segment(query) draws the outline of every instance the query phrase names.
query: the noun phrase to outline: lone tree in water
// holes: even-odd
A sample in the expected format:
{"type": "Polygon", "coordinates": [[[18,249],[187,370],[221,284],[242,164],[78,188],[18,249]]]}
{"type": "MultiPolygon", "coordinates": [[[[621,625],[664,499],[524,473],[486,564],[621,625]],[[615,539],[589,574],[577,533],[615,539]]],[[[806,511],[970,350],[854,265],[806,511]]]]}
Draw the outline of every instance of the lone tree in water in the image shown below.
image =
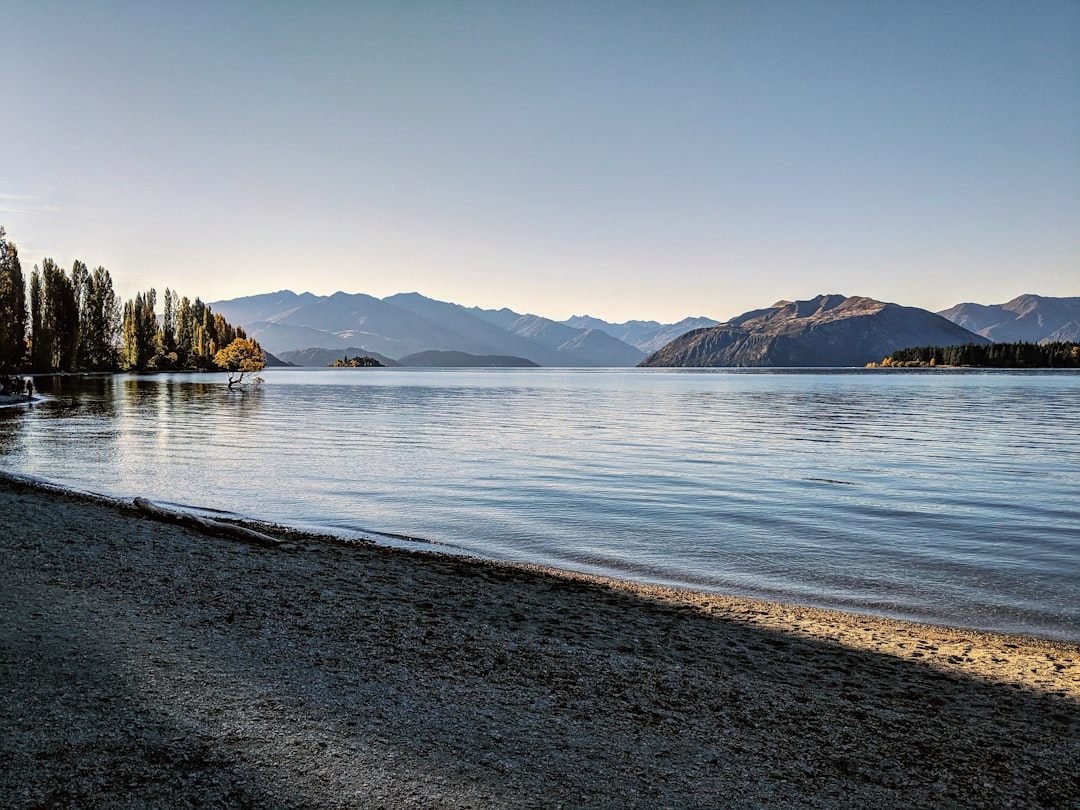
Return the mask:
{"type": "Polygon", "coordinates": [[[265,367],[265,353],[254,339],[249,339],[237,337],[226,347],[218,351],[214,357],[214,363],[220,368],[228,373],[228,387],[231,391],[235,386],[241,384],[246,373],[256,373],[265,367]]]}

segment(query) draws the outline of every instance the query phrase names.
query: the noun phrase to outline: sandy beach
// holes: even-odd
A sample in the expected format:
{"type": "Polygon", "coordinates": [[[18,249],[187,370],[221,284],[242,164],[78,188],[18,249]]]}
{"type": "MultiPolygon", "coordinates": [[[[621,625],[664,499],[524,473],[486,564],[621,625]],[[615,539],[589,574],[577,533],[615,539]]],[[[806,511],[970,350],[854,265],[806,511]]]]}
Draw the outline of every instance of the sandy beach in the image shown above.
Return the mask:
{"type": "Polygon", "coordinates": [[[1080,646],[938,627],[691,592],[664,589],[290,534],[287,548],[265,548],[155,519],[136,509],[0,478],[0,800],[5,807],[362,807],[366,808],[671,807],[1080,807],[1080,646]]]}

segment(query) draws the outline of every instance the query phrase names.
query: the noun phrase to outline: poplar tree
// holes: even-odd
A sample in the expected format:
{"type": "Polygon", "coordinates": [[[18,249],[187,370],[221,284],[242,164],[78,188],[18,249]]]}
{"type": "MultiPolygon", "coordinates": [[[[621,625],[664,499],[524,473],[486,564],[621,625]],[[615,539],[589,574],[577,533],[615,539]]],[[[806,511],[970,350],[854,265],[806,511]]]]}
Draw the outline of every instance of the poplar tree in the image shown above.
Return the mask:
{"type": "Polygon", "coordinates": [[[79,363],[82,368],[93,370],[103,370],[115,368],[117,364],[115,343],[120,327],[121,309],[119,299],[114,291],[111,277],[107,270],[99,266],[85,280],[80,301],[80,334],[79,363]]]}
{"type": "Polygon", "coordinates": [[[48,328],[45,316],[41,272],[35,264],[30,277],[30,358],[31,368],[35,371],[50,371],[50,360],[52,352],[52,338],[48,328]]]}
{"type": "Polygon", "coordinates": [[[236,331],[226,320],[220,313],[214,313],[213,318],[215,338],[217,345],[225,347],[232,343],[237,336],[236,331]]]}
{"type": "Polygon", "coordinates": [[[25,285],[16,245],[7,241],[4,228],[0,225],[0,372],[14,371],[20,366],[25,355],[27,319],[25,285]]]}
{"type": "Polygon", "coordinates": [[[73,293],[74,307],[74,320],[76,325],[75,344],[72,350],[71,367],[78,368],[84,367],[84,362],[82,356],[82,340],[84,299],[89,281],[90,274],[86,264],[79,260],[75,260],[71,271],[70,284],[73,293]]]}
{"type": "Polygon", "coordinates": [[[163,309],[161,328],[163,354],[168,355],[176,352],[176,334],[177,322],[176,295],[167,287],[164,294],[163,309]]]}
{"type": "Polygon", "coordinates": [[[176,349],[179,367],[185,367],[189,365],[193,349],[194,334],[193,333],[194,319],[192,305],[186,296],[180,299],[176,314],[176,349]]]}
{"type": "Polygon", "coordinates": [[[79,340],[79,310],[72,281],[62,268],[50,259],[43,261],[43,286],[44,310],[48,319],[52,337],[52,354],[50,362],[50,368],[61,371],[70,371],[74,368],[79,340]]]}
{"type": "Polygon", "coordinates": [[[194,302],[167,288],[164,296],[165,312],[159,325],[155,312],[156,292],[152,289],[126,302],[124,306],[121,328],[123,367],[138,371],[155,368],[192,368],[215,369],[220,366],[216,361],[220,346],[226,347],[237,339],[246,339],[247,335],[241,327],[234,327],[220,314],[215,313],[197,297],[194,302]]]}
{"type": "Polygon", "coordinates": [[[158,334],[158,326],[155,311],[156,291],[152,289],[144,293],[137,293],[135,299],[126,302],[124,308],[122,333],[124,364],[126,368],[138,371],[147,370],[154,355],[155,340],[158,334]]]}

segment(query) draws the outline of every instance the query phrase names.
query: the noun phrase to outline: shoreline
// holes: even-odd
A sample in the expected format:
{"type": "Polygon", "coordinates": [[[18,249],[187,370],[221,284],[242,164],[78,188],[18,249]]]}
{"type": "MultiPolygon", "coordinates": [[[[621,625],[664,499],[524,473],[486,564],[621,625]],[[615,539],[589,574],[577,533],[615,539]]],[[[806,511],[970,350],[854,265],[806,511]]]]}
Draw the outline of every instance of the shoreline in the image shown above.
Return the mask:
{"type": "MultiPolygon", "coordinates": [[[[0,487],[12,485],[102,506],[141,519],[182,526],[218,539],[271,548],[278,546],[284,553],[323,546],[369,550],[424,559],[519,572],[527,576],[549,577],[624,592],[638,597],[681,606],[704,605],[724,618],[799,633],[820,633],[823,627],[871,624],[909,635],[955,636],[963,640],[979,637],[996,646],[1047,648],[1080,653],[1080,640],[989,630],[937,622],[714,591],[699,590],[688,586],[658,584],[566,569],[550,565],[485,558],[454,547],[443,548],[436,542],[407,537],[400,542],[382,542],[371,537],[352,538],[229,514],[216,520],[198,516],[199,507],[188,507],[192,512],[175,510],[141,498],[128,499],[75,488],[32,476],[0,470],[0,487]]],[[[1080,702],[1080,661],[1078,657],[1074,696],[1080,702]]],[[[1027,681],[1030,670],[1015,674],[1016,681],[1027,681]]],[[[846,643],[866,650],[866,645],[850,639],[846,643]]],[[[837,640],[846,633],[817,636],[837,640]]]]}
{"type": "Polygon", "coordinates": [[[9,482],[94,501],[116,508],[145,514],[147,510],[132,502],[142,501],[172,512],[171,517],[158,517],[166,522],[198,522],[213,516],[243,532],[247,530],[332,544],[371,546],[421,555],[453,558],[482,565],[502,566],[559,577],[593,582],[640,593],[667,593],[709,600],[730,601],[772,606],[793,615],[791,611],[806,613],[811,611],[923,628],[928,632],[949,631],[1076,646],[1080,647],[1080,628],[1076,629],[1076,638],[1061,636],[1060,631],[1048,630],[1043,634],[952,624],[947,617],[923,617],[890,613],[888,608],[859,610],[859,606],[832,605],[786,599],[780,594],[732,593],[719,588],[706,590],[683,584],[669,584],[622,578],[616,575],[594,574],[541,563],[519,562],[479,556],[467,550],[435,541],[391,533],[369,532],[352,537],[317,528],[306,528],[262,520],[248,516],[203,509],[196,505],[182,505],[179,510],[139,497],[132,499],[85,490],[26,474],[0,470],[0,485],[9,482]]]}
{"type": "Polygon", "coordinates": [[[6,407],[24,404],[31,404],[42,401],[41,397],[35,396],[28,396],[24,394],[19,395],[0,395],[0,407],[6,407]]]}
{"type": "Polygon", "coordinates": [[[15,805],[431,807],[834,806],[1069,806],[1080,800],[1080,645],[987,633],[624,582],[542,568],[345,541],[253,524],[291,544],[292,550],[251,545],[149,517],[126,504],[0,475],[0,569],[0,681],[12,685],[0,700],[1,790],[15,805]]]}

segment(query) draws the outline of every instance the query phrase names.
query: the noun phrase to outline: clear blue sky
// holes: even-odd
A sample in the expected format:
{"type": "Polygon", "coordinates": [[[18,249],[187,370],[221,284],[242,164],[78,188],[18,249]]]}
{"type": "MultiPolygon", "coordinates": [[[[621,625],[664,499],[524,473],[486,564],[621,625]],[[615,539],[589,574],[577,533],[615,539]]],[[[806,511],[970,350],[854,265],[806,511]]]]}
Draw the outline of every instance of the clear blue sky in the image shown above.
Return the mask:
{"type": "Polygon", "coordinates": [[[387,295],[410,290],[467,305],[502,306],[557,318],[586,313],[612,320],[706,315],[721,319],[776,301],[838,291],[939,310],[963,300],[997,304],[1024,292],[1080,296],[1080,3],[1076,0],[683,2],[679,0],[430,2],[67,2],[6,0],[0,10],[0,222],[19,246],[25,271],[47,255],[69,268],[75,258],[108,268],[125,298],[150,285],[212,300],[283,289],[387,295]]]}

